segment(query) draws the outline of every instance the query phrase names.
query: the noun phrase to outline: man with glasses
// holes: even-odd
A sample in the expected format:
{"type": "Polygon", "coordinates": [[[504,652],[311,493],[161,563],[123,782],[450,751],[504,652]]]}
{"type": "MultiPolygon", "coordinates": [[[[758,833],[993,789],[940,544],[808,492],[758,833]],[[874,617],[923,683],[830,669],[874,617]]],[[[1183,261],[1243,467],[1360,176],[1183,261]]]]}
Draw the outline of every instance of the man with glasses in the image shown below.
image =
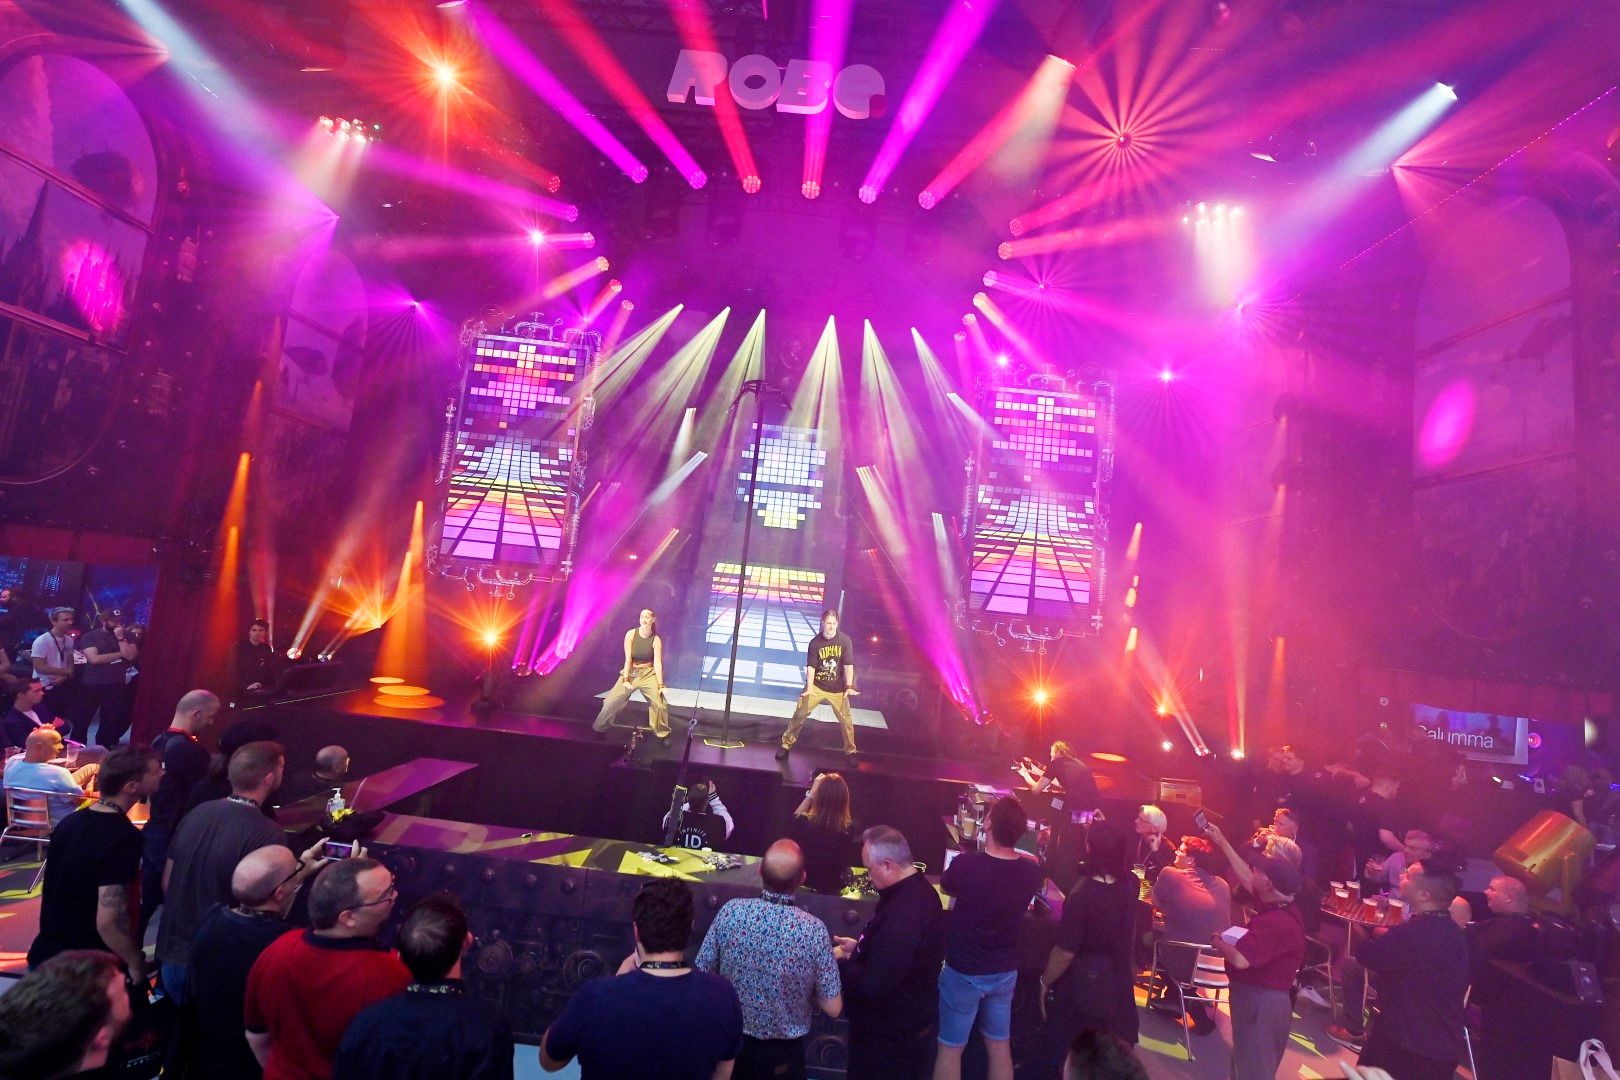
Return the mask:
{"type": "Polygon", "coordinates": [[[248,978],[243,1014],[248,1044],[268,1077],[331,1076],[341,1039],[353,1019],[368,1006],[404,990],[411,982],[411,973],[394,952],[382,948],[375,935],[389,917],[398,894],[392,874],[382,863],[364,856],[330,863],[316,877],[308,897],[312,931],[291,930],[271,944],[255,961],[248,978]]]}
{"type": "Polygon", "coordinates": [[[188,978],[190,997],[180,1055],[190,1063],[190,1080],[234,1080],[258,1077],[262,1070],[246,1041],[242,1021],[248,975],[255,961],[271,943],[293,928],[285,917],[304,878],[302,865],[289,849],[277,843],[251,851],[238,862],[231,881],[232,904],[215,906],[204,918],[192,944],[188,978]]]}

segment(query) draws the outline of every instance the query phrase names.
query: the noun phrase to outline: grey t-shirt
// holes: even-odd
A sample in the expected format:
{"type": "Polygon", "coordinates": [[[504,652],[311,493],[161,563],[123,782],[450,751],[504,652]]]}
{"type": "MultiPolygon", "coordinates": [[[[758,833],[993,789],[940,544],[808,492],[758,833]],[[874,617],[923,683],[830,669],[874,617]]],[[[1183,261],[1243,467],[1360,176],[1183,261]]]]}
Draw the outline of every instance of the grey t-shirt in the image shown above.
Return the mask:
{"type": "Polygon", "coordinates": [[[191,946],[205,914],[216,904],[231,904],[231,878],[238,863],[246,854],[265,846],[287,843],[287,835],[252,804],[223,799],[203,803],[182,818],[167,851],[174,864],[169,887],[164,899],[155,952],[161,962],[189,964],[191,946]]]}
{"type": "MultiPolygon", "coordinates": [[[[85,664],[80,670],[83,684],[89,686],[118,686],[126,682],[126,674],[129,664],[121,656],[116,662],[105,664],[85,664]]],[[[81,651],[92,648],[101,656],[120,653],[120,643],[110,630],[103,628],[86,633],[80,640],[79,647],[81,651]]]]}

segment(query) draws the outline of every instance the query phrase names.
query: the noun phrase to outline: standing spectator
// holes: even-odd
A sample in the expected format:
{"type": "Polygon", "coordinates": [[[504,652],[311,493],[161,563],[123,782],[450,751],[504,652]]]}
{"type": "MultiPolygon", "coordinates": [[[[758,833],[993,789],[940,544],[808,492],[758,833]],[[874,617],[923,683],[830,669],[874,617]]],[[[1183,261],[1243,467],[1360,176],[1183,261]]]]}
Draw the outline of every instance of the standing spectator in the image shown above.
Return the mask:
{"type": "Polygon", "coordinates": [[[50,819],[54,826],[82,805],[86,797],[78,778],[66,768],[52,762],[63,753],[63,738],[55,728],[39,728],[27,736],[23,754],[14,756],[5,762],[3,773],[4,787],[56,793],[47,800],[50,819]]]}
{"type": "Polygon", "coordinates": [[[805,1076],[805,1044],[810,1029],[812,1000],[827,1016],[837,1019],[842,1010],[841,983],[826,926],[819,919],[793,906],[795,893],[805,880],[804,860],[797,843],[781,839],[769,847],[760,866],[764,889],[761,898],[728,900],[709,928],[696,959],[696,968],[725,976],[737,990],[743,1014],[744,1041],[733,1072],[733,1080],[764,1080],[771,1077],[800,1080],[805,1076]]]}
{"type": "Polygon", "coordinates": [[[67,725],[66,721],[55,717],[43,706],[44,694],[43,683],[37,679],[29,679],[22,683],[9,709],[0,723],[3,728],[5,746],[23,748],[29,734],[42,727],[54,728],[59,731],[67,725]]]}
{"type": "Polygon", "coordinates": [[[686,882],[662,877],[642,886],[633,903],[634,952],[626,958],[615,977],[595,980],[581,987],[545,1034],[540,1047],[540,1063],[547,1072],[559,1071],[578,1056],[583,1080],[638,1080],[652,1076],[667,1080],[701,1080],[728,1075],[743,1043],[743,1017],[736,991],[722,976],[693,970],[684,958],[693,923],[693,894],[686,882]]]}
{"type": "MultiPolygon", "coordinates": [[[[1200,945],[1230,924],[1231,894],[1229,885],[1218,873],[1224,859],[1206,839],[1190,835],[1182,840],[1174,865],[1163,870],[1152,888],[1152,902],[1163,913],[1163,935],[1158,951],[1165,976],[1181,985],[1186,1005],[1186,1015],[1194,1034],[1209,1034],[1215,1027],[1208,1005],[1196,1003],[1197,991],[1191,984],[1197,952],[1168,943],[1183,942],[1200,945]]],[[[1151,1003],[1154,1007],[1176,1007],[1168,988],[1151,1003]]]]}
{"type": "Polygon", "coordinates": [[[398,893],[392,873],[379,861],[362,857],[330,863],[314,878],[308,904],[312,930],[291,930],[275,940],[256,960],[249,974],[243,1012],[248,1043],[268,1080],[331,1076],[340,1041],[352,1021],[364,1008],[404,989],[411,981],[410,972],[395,954],[379,945],[375,936],[390,914],[398,893]]]}
{"type": "Polygon", "coordinates": [[[29,628],[29,617],[19,590],[10,586],[0,587],[0,653],[8,661],[15,658],[22,640],[29,628]]]}
{"type": "Polygon", "coordinates": [[[235,653],[235,684],[239,698],[245,695],[267,695],[275,680],[275,656],[269,641],[269,625],[265,620],[255,619],[249,624],[247,641],[236,644],[235,653]]]}
{"type": "MultiPolygon", "coordinates": [[[[75,703],[75,684],[77,653],[72,631],[75,614],[71,607],[56,607],[48,612],[50,623],[49,629],[35,638],[30,651],[35,673],[45,688],[45,703],[52,715],[67,718],[71,723],[77,715],[75,703]]],[[[84,743],[87,733],[72,727],[68,736],[84,743]]]]}
{"type": "Polygon", "coordinates": [[[1066,796],[1067,809],[1075,813],[1095,811],[1100,804],[1100,794],[1092,771],[1076,754],[1070,744],[1063,740],[1054,741],[1049,750],[1049,763],[1035,789],[1039,792],[1049,790],[1055,781],[1066,796]]]}
{"type": "Polygon", "coordinates": [[[196,689],[179,698],[170,727],[153,740],[151,748],[161,756],[162,780],[150,803],[143,859],[141,923],[143,929],[163,899],[162,879],[170,841],[181,817],[192,786],[206,774],[210,757],[198,738],[214,721],[220,707],[219,699],[208,690],[196,689]]]}
{"type": "Polygon", "coordinates": [[[298,860],[287,847],[274,843],[249,852],[236,866],[231,881],[232,904],[213,907],[204,918],[192,943],[192,961],[187,972],[189,999],[184,1011],[182,1055],[189,1063],[189,1080],[255,1080],[263,1071],[247,1042],[242,1021],[247,982],[254,963],[269,945],[293,928],[285,917],[300,884],[298,860]]]}
{"type": "Polygon", "coordinates": [[[1493,878],[1484,892],[1491,917],[1466,926],[1471,968],[1472,1004],[1480,1010],[1479,1037],[1474,1047],[1480,1076],[1493,1080],[1498,1077],[1511,1077],[1527,1072],[1520,1000],[1514,990],[1519,981],[1496,962],[1526,964],[1536,961],[1539,951],[1534,919],[1529,910],[1529,897],[1523,882],[1505,875],[1493,878]]]}
{"type": "Polygon", "coordinates": [[[131,1006],[123,972],[115,958],[100,950],[73,950],[59,954],[35,969],[0,996],[0,1076],[22,1078],[49,1078],[92,1075],[107,1064],[111,1051],[131,1017],[131,1006]]]}
{"type": "Polygon", "coordinates": [[[1235,942],[1226,932],[1214,934],[1210,941],[1225,958],[1229,980],[1233,1046],[1232,1080],[1274,1080],[1285,1053],[1291,1029],[1292,1005],[1290,991],[1305,957],[1306,929],[1293,901],[1301,886],[1300,870],[1283,858],[1254,853],[1249,858],[1249,889],[1261,906],[1235,942]]]}
{"type": "Polygon", "coordinates": [[[934,888],[913,863],[912,852],[904,836],[892,827],[876,826],[864,832],[861,856],[870,883],[878,892],[877,905],[859,940],[835,936],[834,941],[850,1023],[848,1080],[913,1080],[930,1075],[935,1052],[934,1033],[938,1016],[939,980],[945,954],[945,914],[934,888]]]}
{"type": "Polygon", "coordinates": [[[1320,884],[1330,876],[1343,873],[1340,855],[1345,839],[1344,827],[1353,786],[1349,778],[1341,778],[1337,769],[1310,766],[1292,746],[1284,746],[1281,751],[1279,771],[1276,778],[1276,806],[1295,810],[1299,823],[1299,841],[1304,858],[1302,874],[1320,884]]]}
{"type": "Polygon", "coordinates": [[[139,656],[138,644],[124,633],[124,612],[119,609],[110,609],[103,615],[101,628],[82,635],[79,645],[85,659],[81,674],[74,728],[83,733],[83,740],[88,741],[91,724],[100,713],[97,741],[103,747],[111,748],[118,745],[128,728],[129,708],[126,676],[139,656]]]}
{"type": "Polygon", "coordinates": [[[1386,768],[1375,772],[1369,785],[1357,795],[1350,811],[1350,826],[1356,866],[1361,867],[1371,860],[1382,860],[1391,853],[1402,850],[1402,841],[1396,836],[1397,818],[1395,799],[1399,791],[1399,780],[1386,768]]]}
{"type": "Polygon", "coordinates": [[[1107,823],[1093,823],[1087,835],[1087,855],[1082,876],[1065,899],[1058,935],[1040,980],[1040,1009],[1048,1024],[1048,1036],[1059,1053],[1079,1031],[1100,1030],[1134,1045],[1139,1032],[1132,986],[1132,940],[1139,886],[1130,866],[1128,842],[1123,831],[1107,823]]]}
{"type": "Polygon", "coordinates": [[[1048,791],[1056,781],[1062,788],[1061,797],[1054,797],[1051,804],[1053,813],[1051,845],[1048,862],[1053,880],[1064,890],[1070,889],[1079,878],[1078,866],[1084,842],[1083,828],[1100,805],[1100,794],[1092,771],[1076,754],[1066,741],[1058,740],[1051,744],[1049,763],[1034,791],[1048,791]]]}
{"type": "MultiPolygon", "coordinates": [[[[216,752],[209,757],[207,769],[203,778],[193,783],[184,801],[184,810],[178,815],[182,818],[204,802],[226,798],[232,793],[227,764],[236,751],[249,743],[263,741],[276,742],[280,740],[280,729],[275,723],[260,714],[239,719],[225,727],[219,734],[216,752]]],[[[285,778],[282,786],[261,808],[265,816],[275,820],[274,805],[284,802],[285,778]]]]}
{"type": "MultiPolygon", "coordinates": [[[[165,905],[156,947],[165,989],[183,1007],[187,1002],[186,969],[192,957],[193,942],[205,914],[214,906],[231,902],[233,878],[238,865],[248,853],[273,844],[287,845],[285,834],[261,813],[261,805],[280,784],[284,766],[281,745],[271,742],[254,742],[242,748],[231,759],[230,770],[233,792],[228,798],[203,804],[183,818],[170,846],[164,875],[165,905]]],[[[319,870],[320,842],[304,855],[299,881],[319,870]]]]}
{"type": "Polygon", "coordinates": [[[37,935],[28,952],[29,965],[36,968],[57,954],[68,950],[93,949],[110,951],[122,961],[131,983],[141,987],[147,980],[147,965],[135,927],[142,834],[127,818],[130,808],[155,790],[160,776],[157,756],[146,748],[121,748],[106,755],[99,772],[101,800],[68,816],[53,832],[46,859],[37,935]]]}
{"type": "Polygon", "coordinates": [[[1488,966],[1491,960],[1503,960],[1515,963],[1529,963],[1535,959],[1537,947],[1535,919],[1530,910],[1529,894],[1524,883],[1513,877],[1499,875],[1492,878],[1484,892],[1491,918],[1468,924],[1466,931],[1476,997],[1487,996],[1481,983],[1500,980],[1501,974],[1488,966]]]}
{"type": "Polygon", "coordinates": [[[806,885],[815,892],[836,896],[843,890],[845,877],[852,871],[857,829],[851,814],[851,799],[846,780],[837,772],[824,772],[817,775],[795,812],[787,835],[800,846],[806,870],[806,885]]]}
{"type": "Polygon", "coordinates": [[[366,1007],[350,1024],[340,1043],[333,1070],[334,1080],[512,1080],[514,1042],[508,1021],[465,994],[461,978],[463,954],[473,941],[464,909],[456,896],[446,892],[426,898],[415,907],[399,931],[398,952],[413,978],[403,992],[366,1007]]]}
{"type": "Polygon", "coordinates": [[[1014,847],[1028,829],[1028,820],[1019,799],[1010,795],[997,800],[989,809],[985,850],[962,853],[947,868],[940,882],[944,892],[956,899],[947,921],[946,958],[939,978],[940,1016],[935,1080],[955,1080],[960,1077],[962,1054],[977,1019],[988,1051],[990,1080],[1011,1080],[1014,1073],[1010,1045],[1012,1004],[1017,977],[1018,929],[1042,878],[1040,864],[1014,847]]]}
{"type": "Polygon", "coordinates": [[[1448,912],[1460,886],[1453,867],[1435,859],[1410,864],[1404,872],[1399,893],[1411,914],[1409,920],[1365,940],[1356,948],[1355,957],[1375,979],[1379,1005],[1357,1064],[1381,1068],[1404,1080],[1451,1080],[1464,1051],[1464,1000],[1469,978],[1468,938],[1448,912]]]}
{"type": "Polygon", "coordinates": [[[1134,822],[1135,842],[1133,865],[1142,869],[1145,879],[1150,883],[1156,880],[1161,871],[1175,862],[1176,854],[1174,846],[1166,842],[1164,834],[1168,826],[1167,816],[1161,808],[1152,804],[1142,805],[1134,822]]]}

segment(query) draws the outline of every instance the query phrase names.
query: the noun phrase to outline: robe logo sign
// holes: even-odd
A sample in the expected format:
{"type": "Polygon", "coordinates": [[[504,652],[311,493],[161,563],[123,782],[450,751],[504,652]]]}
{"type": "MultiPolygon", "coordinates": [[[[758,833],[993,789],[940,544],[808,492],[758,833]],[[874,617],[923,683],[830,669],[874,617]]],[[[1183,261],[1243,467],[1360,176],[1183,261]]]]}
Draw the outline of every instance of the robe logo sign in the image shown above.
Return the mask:
{"type": "Polygon", "coordinates": [[[678,55],[666,94],[668,101],[679,104],[692,100],[695,104],[712,107],[723,83],[739,107],[757,111],[773,108],[782,113],[809,115],[824,112],[830,101],[842,116],[856,121],[883,115],[886,101],[883,75],[867,64],[851,64],[835,72],[830,63],[792,58],[784,69],[769,57],[752,53],[729,65],[724,54],[683,48],[678,55]]]}

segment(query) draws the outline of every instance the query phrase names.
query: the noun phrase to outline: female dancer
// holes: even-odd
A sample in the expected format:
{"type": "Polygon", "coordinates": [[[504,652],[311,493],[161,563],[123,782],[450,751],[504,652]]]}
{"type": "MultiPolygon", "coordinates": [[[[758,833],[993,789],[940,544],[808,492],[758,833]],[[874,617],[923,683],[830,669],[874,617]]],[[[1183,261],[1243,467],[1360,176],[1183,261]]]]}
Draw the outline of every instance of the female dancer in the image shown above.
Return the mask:
{"type": "Polygon", "coordinates": [[[593,726],[594,730],[603,733],[637,690],[649,704],[649,717],[652,730],[659,739],[669,738],[668,708],[663,693],[664,688],[661,639],[657,632],[656,614],[650,609],[640,611],[638,627],[627,631],[624,638],[624,659],[620,678],[606,696],[593,726]]]}

